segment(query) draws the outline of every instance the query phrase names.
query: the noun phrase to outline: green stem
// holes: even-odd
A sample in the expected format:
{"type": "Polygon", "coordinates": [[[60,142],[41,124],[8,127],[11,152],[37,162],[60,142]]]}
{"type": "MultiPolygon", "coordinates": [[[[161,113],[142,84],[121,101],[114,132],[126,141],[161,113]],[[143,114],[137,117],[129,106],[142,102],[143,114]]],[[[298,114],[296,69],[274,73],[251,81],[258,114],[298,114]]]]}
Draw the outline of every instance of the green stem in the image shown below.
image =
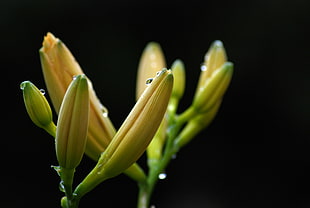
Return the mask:
{"type": "Polygon", "coordinates": [[[60,186],[63,186],[60,188],[63,188],[66,196],[67,197],[63,198],[61,203],[62,207],[67,208],[76,208],[78,207],[79,199],[78,199],[73,195],[72,188],[73,181],[75,169],[68,169],[61,167],[60,168],[60,172],[61,182],[60,186]]]}
{"type": "Polygon", "coordinates": [[[179,148],[174,144],[174,140],[176,137],[179,131],[182,126],[182,123],[177,123],[180,125],[174,125],[174,127],[170,130],[168,134],[168,138],[164,153],[163,154],[162,159],[155,163],[150,168],[148,176],[146,181],[139,183],[139,189],[138,202],[137,207],[140,208],[149,208],[151,195],[153,194],[154,188],[159,179],[159,175],[164,172],[166,168],[175,154],[178,152],[179,148]]]}

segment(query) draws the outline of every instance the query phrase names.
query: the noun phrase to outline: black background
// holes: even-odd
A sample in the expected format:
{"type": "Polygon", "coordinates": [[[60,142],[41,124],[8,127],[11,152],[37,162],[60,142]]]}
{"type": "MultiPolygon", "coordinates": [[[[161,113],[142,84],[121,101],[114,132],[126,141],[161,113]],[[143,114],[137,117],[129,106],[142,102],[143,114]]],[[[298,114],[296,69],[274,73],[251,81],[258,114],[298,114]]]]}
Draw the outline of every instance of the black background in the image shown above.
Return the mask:
{"type": "MultiPolygon", "coordinates": [[[[40,66],[38,50],[41,46],[44,35],[49,31],[62,40],[70,49],[88,76],[92,80],[97,93],[103,103],[109,110],[109,114],[116,127],[120,126],[134,104],[136,71],[141,53],[148,41],[155,41],[161,44],[169,67],[177,57],[184,61],[187,75],[187,88],[181,104],[181,111],[190,105],[204,55],[213,41],[218,39],[223,41],[229,58],[235,65],[234,76],[218,115],[210,127],[203,132],[181,151],[166,171],[168,178],[157,185],[152,202],[159,208],[176,207],[180,208],[195,207],[225,208],[236,207],[308,207],[310,203],[310,190],[309,119],[310,104],[309,93],[309,51],[310,1],[305,0],[217,1],[178,1],[174,0],[158,1],[102,1],[12,0],[0,2],[1,90],[2,121],[1,158],[1,207],[59,207],[59,201],[62,195],[58,189],[59,178],[49,166],[57,164],[53,141],[44,131],[34,126],[26,114],[19,85],[23,80],[30,80],[41,88],[45,88],[40,66]]],[[[125,176],[121,175],[102,184],[82,199],[80,207],[135,207],[137,192],[136,184],[125,176]]],[[[80,181],[95,164],[85,156],[76,173],[76,181],[80,181]]],[[[138,162],[144,166],[144,157],[138,162]]]]}

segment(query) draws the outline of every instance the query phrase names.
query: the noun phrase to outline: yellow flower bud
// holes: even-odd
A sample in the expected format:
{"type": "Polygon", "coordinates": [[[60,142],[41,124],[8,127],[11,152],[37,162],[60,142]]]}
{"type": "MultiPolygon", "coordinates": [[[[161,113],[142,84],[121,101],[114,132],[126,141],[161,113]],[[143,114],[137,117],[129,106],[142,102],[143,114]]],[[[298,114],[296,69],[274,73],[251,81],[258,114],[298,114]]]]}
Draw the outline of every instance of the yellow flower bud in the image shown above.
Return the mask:
{"type": "Polygon", "coordinates": [[[211,76],[204,85],[202,85],[200,89],[196,92],[194,100],[192,105],[198,112],[202,113],[206,112],[214,106],[217,101],[221,99],[229,85],[233,72],[233,64],[229,62],[226,62],[222,67],[214,71],[211,76]]]}
{"type": "Polygon", "coordinates": [[[49,104],[42,92],[33,84],[29,81],[25,81],[21,83],[20,88],[22,89],[23,93],[23,97],[26,109],[29,116],[35,125],[46,130],[47,132],[53,136],[55,136],[55,131],[56,127],[54,123],[53,122],[52,116],[52,112],[49,104]]]}
{"type": "MultiPolygon", "coordinates": [[[[60,106],[66,91],[74,76],[81,74],[84,74],[79,65],[65,44],[55,37],[49,32],[44,38],[43,45],[39,52],[40,52],[41,63],[44,77],[48,92],[57,113],[59,112],[60,106]]],[[[89,85],[90,107],[88,139],[86,149],[86,154],[93,159],[97,161],[100,155],[105,149],[115,134],[115,129],[108,116],[106,108],[102,105],[97,97],[90,81],[88,80],[89,85]]]]}
{"type": "Polygon", "coordinates": [[[67,91],[64,97],[60,110],[57,124],[55,146],[56,144],[56,153],[57,157],[60,167],[67,169],[73,169],[77,167],[81,160],[84,153],[87,139],[87,135],[89,119],[89,98],[88,83],[85,75],[77,75],[69,86],[67,91]]]}
{"type": "MultiPolygon", "coordinates": [[[[63,42],[50,33],[48,33],[44,38],[43,45],[39,52],[40,56],[43,73],[48,92],[57,113],[59,112],[60,106],[63,98],[68,87],[71,82],[73,77],[80,74],[84,74],[82,70],[72,54],[63,42]]],[[[101,154],[106,148],[114,136],[116,132],[114,127],[108,116],[108,111],[100,102],[93,88],[90,80],[88,78],[88,84],[90,101],[89,120],[89,124],[86,147],[85,151],[86,155],[96,161],[97,161],[101,154]]],[[[135,180],[143,178],[145,177],[140,168],[136,163],[134,165],[124,172],[135,180]]]]}
{"type": "Polygon", "coordinates": [[[74,193],[78,196],[81,196],[93,189],[97,185],[103,181],[119,174],[135,162],[143,153],[152,139],[160,124],[166,111],[167,105],[170,97],[173,84],[173,77],[171,71],[164,69],[158,74],[140,97],[136,104],[126,119],[105,151],[100,158],[95,168],[91,172],[77,188],[74,193]]]}
{"type": "Polygon", "coordinates": [[[202,87],[207,80],[211,77],[215,70],[216,70],[224,64],[227,60],[225,49],[224,50],[223,44],[221,41],[217,40],[218,41],[214,41],[209,50],[206,54],[204,58],[204,62],[202,66],[201,67],[201,73],[200,75],[198,84],[197,89],[198,90],[202,87]]]}
{"type": "Polygon", "coordinates": [[[145,84],[147,80],[153,77],[156,72],[160,71],[164,68],[166,68],[166,64],[164,55],[161,48],[159,44],[154,42],[150,42],[146,47],[143,52],[140,61],[138,69],[137,79],[136,92],[136,96],[137,100],[143,92],[145,90],[146,86],[145,84]]]}

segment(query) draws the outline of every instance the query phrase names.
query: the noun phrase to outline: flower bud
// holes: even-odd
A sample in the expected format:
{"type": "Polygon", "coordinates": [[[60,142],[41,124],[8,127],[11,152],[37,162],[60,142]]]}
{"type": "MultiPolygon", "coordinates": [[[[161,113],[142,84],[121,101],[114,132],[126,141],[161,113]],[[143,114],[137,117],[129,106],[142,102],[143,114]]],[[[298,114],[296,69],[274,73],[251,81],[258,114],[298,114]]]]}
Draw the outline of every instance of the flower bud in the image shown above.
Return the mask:
{"type": "Polygon", "coordinates": [[[202,85],[200,89],[196,92],[194,100],[192,105],[198,112],[202,113],[206,112],[211,108],[217,103],[217,101],[221,99],[229,85],[233,72],[233,64],[229,62],[226,62],[222,67],[214,71],[211,76],[204,85],[202,85]]]}
{"type": "MultiPolygon", "coordinates": [[[[44,38],[43,45],[39,52],[40,52],[41,63],[44,77],[48,92],[57,113],[58,113],[65,93],[74,76],[84,74],[82,70],[69,50],[64,43],[50,33],[48,33],[44,38]]],[[[102,105],[97,97],[90,81],[88,79],[90,103],[88,141],[87,139],[86,154],[97,162],[100,155],[105,149],[115,134],[115,130],[108,116],[106,108],[102,105]]]]}
{"type": "Polygon", "coordinates": [[[180,60],[176,60],[172,65],[171,69],[174,77],[174,83],[172,91],[172,96],[174,96],[178,98],[179,100],[183,96],[185,88],[185,71],[183,62],[180,60]]]}
{"type": "Polygon", "coordinates": [[[152,139],[160,124],[166,111],[167,105],[170,97],[173,84],[173,77],[171,71],[164,69],[158,74],[140,97],[136,104],[127,117],[106,150],[101,156],[95,168],[91,172],[77,188],[75,192],[78,196],[81,196],[88,192],[101,182],[109,178],[116,176],[133,164],[143,153],[152,139]]]}
{"type": "Polygon", "coordinates": [[[166,67],[165,58],[161,48],[159,44],[154,42],[150,42],[146,47],[143,52],[139,63],[137,78],[136,93],[136,97],[137,101],[138,99],[141,95],[147,86],[145,85],[146,81],[147,80],[153,77],[156,72],[160,71],[164,68],[166,67]]]}
{"type": "Polygon", "coordinates": [[[171,69],[174,77],[174,82],[171,97],[168,106],[168,114],[172,114],[173,115],[176,113],[179,101],[182,97],[184,93],[185,87],[185,71],[183,62],[180,60],[176,60],[172,65],[171,69]]]}
{"type": "Polygon", "coordinates": [[[55,131],[56,127],[54,123],[53,124],[52,112],[49,104],[42,92],[33,84],[29,81],[25,81],[21,83],[20,87],[23,92],[23,97],[26,109],[29,116],[35,125],[46,130],[47,132],[53,136],[55,136],[55,131]]]}
{"type": "MultiPolygon", "coordinates": [[[[43,73],[48,92],[57,113],[59,112],[60,106],[66,91],[74,76],[84,74],[82,70],[69,50],[63,42],[50,33],[48,33],[44,38],[43,45],[39,52],[40,52],[40,56],[43,73]]],[[[102,105],[97,97],[90,80],[88,79],[89,96],[90,100],[89,119],[89,124],[86,147],[85,151],[86,155],[96,161],[97,161],[101,154],[106,148],[112,139],[116,132],[114,127],[108,116],[108,110],[102,105]]],[[[135,180],[145,177],[140,168],[136,163],[134,165],[124,172],[135,180]]]]}
{"type": "Polygon", "coordinates": [[[149,167],[152,167],[154,163],[156,163],[161,159],[162,155],[163,148],[166,140],[166,133],[168,125],[167,114],[166,115],[163,119],[156,133],[151,142],[147,148],[147,158],[149,167]]]}
{"type": "Polygon", "coordinates": [[[209,50],[206,54],[204,58],[204,62],[202,66],[201,67],[201,71],[197,88],[198,91],[210,77],[211,77],[215,70],[216,70],[222,66],[227,60],[225,49],[224,50],[223,44],[221,41],[217,40],[218,41],[214,41],[209,50]]]}
{"type": "Polygon", "coordinates": [[[55,140],[57,158],[60,166],[66,169],[73,169],[77,167],[81,160],[84,153],[87,139],[87,134],[89,119],[89,100],[88,83],[85,75],[77,75],[69,86],[62,103],[59,114],[56,132],[56,142],[55,140]]]}

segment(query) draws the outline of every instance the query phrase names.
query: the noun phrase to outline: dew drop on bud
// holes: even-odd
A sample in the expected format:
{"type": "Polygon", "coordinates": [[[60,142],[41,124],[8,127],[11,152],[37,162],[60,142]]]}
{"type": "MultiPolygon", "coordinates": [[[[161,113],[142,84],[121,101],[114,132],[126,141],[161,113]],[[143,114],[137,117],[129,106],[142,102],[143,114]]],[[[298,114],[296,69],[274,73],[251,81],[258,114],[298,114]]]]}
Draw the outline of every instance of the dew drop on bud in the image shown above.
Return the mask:
{"type": "Polygon", "coordinates": [[[154,78],[150,78],[146,80],[146,85],[150,85],[152,83],[153,79],[154,78]]]}
{"type": "Polygon", "coordinates": [[[206,71],[207,70],[207,66],[205,64],[201,64],[201,68],[200,66],[201,71],[206,71]]]}
{"type": "Polygon", "coordinates": [[[158,176],[159,179],[161,180],[166,179],[167,175],[166,173],[160,173],[158,176]]]}
{"type": "Polygon", "coordinates": [[[45,90],[44,89],[40,89],[40,92],[43,94],[41,95],[45,95],[45,90]]]}

